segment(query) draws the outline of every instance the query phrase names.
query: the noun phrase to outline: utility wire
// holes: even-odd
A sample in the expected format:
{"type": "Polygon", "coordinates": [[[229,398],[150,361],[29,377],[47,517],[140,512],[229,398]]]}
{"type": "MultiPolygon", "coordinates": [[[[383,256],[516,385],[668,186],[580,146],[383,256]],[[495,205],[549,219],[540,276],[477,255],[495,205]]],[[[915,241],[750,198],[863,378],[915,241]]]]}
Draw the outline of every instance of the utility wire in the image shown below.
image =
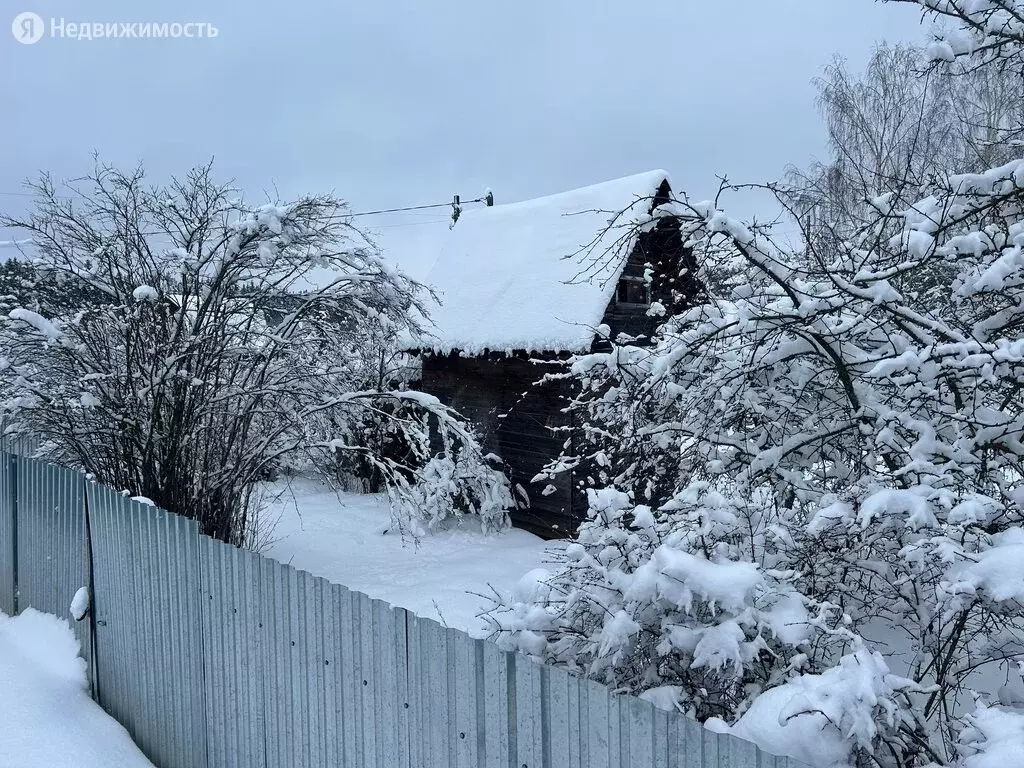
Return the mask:
{"type": "MultiPolygon", "coordinates": [[[[368,211],[351,213],[346,215],[353,217],[373,215],[398,212],[439,208],[446,207],[450,207],[454,204],[450,201],[445,203],[434,204],[368,211]]],[[[485,202],[485,198],[481,197],[476,199],[460,201],[460,204],[465,204],[485,202]]]]}
{"type": "MultiPolygon", "coordinates": [[[[346,217],[351,217],[366,216],[441,208],[449,208],[453,205],[452,201],[442,203],[400,207],[384,209],[347,213],[342,216],[346,217]]],[[[0,195],[8,196],[39,197],[34,193],[26,192],[0,191],[0,195]]],[[[481,197],[476,199],[466,200],[461,200],[460,204],[468,204],[485,202],[486,198],[481,197]]],[[[67,200],[72,198],[68,196],[55,195],[54,198],[67,200]]]]}

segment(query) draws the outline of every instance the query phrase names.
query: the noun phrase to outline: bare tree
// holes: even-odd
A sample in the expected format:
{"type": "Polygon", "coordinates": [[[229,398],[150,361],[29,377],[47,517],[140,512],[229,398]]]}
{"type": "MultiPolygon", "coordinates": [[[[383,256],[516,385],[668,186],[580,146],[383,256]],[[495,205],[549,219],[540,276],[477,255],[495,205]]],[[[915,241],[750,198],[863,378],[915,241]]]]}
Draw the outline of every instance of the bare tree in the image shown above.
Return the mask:
{"type": "Polygon", "coordinates": [[[837,58],[815,82],[818,92],[818,106],[827,127],[830,157],[803,169],[791,168],[787,182],[795,209],[808,224],[814,236],[827,240],[842,239],[874,218],[875,211],[870,201],[884,190],[901,201],[909,204],[937,168],[947,168],[957,130],[950,112],[950,82],[942,76],[925,71],[927,62],[919,50],[908,46],[877,45],[862,75],[850,72],[845,61],[837,58]]]}
{"type": "MultiPolygon", "coordinates": [[[[126,173],[99,163],[93,173],[60,191],[46,174],[31,185],[37,204],[29,216],[0,216],[0,222],[32,240],[23,250],[39,277],[86,289],[94,300],[45,309],[20,306],[10,311],[0,341],[7,410],[17,431],[34,432],[46,440],[53,459],[83,468],[104,482],[146,496],[162,507],[198,520],[204,533],[241,545],[251,533],[252,491],[282,458],[298,450],[359,453],[402,495],[416,479],[416,469],[431,460],[430,432],[441,434],[444,451],[478,458],[479,445],[451,410],[423,394],[374,386],[387,382],[353,382],[353,348],[370,322],[397,335],[427,314],[428,292],[386,263],[353,225],[342,202],[330,196],[309,196],[284,204],[247,205],[231,186],[215,182],[208,164],[163,187],[148,187],[141,168],[126,173]],[[320,428],[329,414],[339,426],[357,421],[354,412],[389,417],[411,447],[408,456],[379,455],[353,431],[326,433],[320,428]]],[[[484,481],[501,484],[504,478],[492,473],[484,481]]]]}

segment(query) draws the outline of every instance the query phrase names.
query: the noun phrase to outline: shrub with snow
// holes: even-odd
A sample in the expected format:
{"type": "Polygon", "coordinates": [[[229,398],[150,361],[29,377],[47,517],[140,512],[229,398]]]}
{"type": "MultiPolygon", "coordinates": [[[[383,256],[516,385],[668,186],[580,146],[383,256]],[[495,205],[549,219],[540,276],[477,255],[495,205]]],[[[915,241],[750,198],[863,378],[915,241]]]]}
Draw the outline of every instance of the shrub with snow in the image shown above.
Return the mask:
{"type": "Polygon", "coordinates": [[[456,450],[432,458],[414,473],[406,490],[393,492],[395,500],[395,510],[400,526],[418,535],[441,527],[466,515],[474,515],[479,521],[484,532],[495,532],[509,526],[508,512],[514,505],[510,484],[500,469],[489,466],[488,459],[477,452],[456,450]]]}
{"type": "Polygon", "coordinates": [[[589,491],[591,514],[566,552],[560,568],[540,579],[491,616],[502,643],[549,662],[563,663],[604,681],[635,692],[668,683],[675,687],[660,698],[703,719],[744,710],[757,692],[783,679],[787,670],[802,666],[812,625],[801,598],[783,578],[746,559],[736,532],[739,520],[725,499],[707,487],[677,505],[678,515],[668,518],[655,515],[649,507],[634,504],[627,494],[610,488],[589,491]]]}
{"type": "MultiPolygon", "coordinates": [[[[431,455],[432,429],[441,434],[443,447],[458,443],[469,457],[480,449],[460,418],[433,398],[417,397],[391,375],[393,340],[428,317],[429,292],[386,262],[351,222],[343,202],[330,196],[308,196],[286,203],[246,204],[231,187],[215,182],[210,166],[195,169],[163,188],[150,188],[141,169],[126,173],[101,165],[62,195],[45,174],[34,186],[35,208],[23,217],[0,217],[1,224],[27,234],[23,265],[0,274],[6,316],[0,322],[0,376],[9,431],[42,436],[54,461],[84,469],[103,483],[146,497],[163,508],[198,520],[204,533],[235,544],[253,544],[260,536],[254,492],[258,483],[301,455],[327,467],[341,454],[359,457],[376,482],[402,491],[431,455]],[[53,286],[70,285],[76,289],[59,302],[53,286]],[[357,426],[376,424],[370,435],[357,426]],[[385,430],[393,440],[376,439],[385,430]]],[[[474,494],[493,479],[502,494],[502,476],[476,473],[474,494]]]]}
{"type": "MultiPolygon", "coordinates": [[[[654,213],[675,217],[702,265],[703,303],[665,321],[653,347],[614,343],[610,352],[578,356],[570,365],[579,393],[570,406],[580,429],[548,474],[570,472],[590,490],[590,512],[564,562],[529,593],[508,599],[491,614],[499,640],[550,662],[567,665],[634,691],[654,688],[657,700],[821,766],[843,763],[877,766],[988,765],[985,755],[1005,755],[1019,734],[1014,713],[1024,660],[1024,341],[1024,159],[977,173],[933,174],[906,204],[893,205],[908,189],[879,189],[867,214],[833,222],[829,237],[809,237],[800,251],[779,243],[765,226],[741,223],[712,202],[677,200],[654,213]]],[[[975,49],[983,67],[997,50],[1010,68],[1024,65],[1021,3],[921,3],[964,24],[964,57],[975,49]]]]}
{"type": "Polygon", "coordinates": [[[967,718],[967,726],[960,734],[961,742],[959,746],[960,750],[966,757],[963,763],[964,768],[1004,768],[1018,763],[1024,755],[1024,710],[994,706],[981,706],[967,718]]]}

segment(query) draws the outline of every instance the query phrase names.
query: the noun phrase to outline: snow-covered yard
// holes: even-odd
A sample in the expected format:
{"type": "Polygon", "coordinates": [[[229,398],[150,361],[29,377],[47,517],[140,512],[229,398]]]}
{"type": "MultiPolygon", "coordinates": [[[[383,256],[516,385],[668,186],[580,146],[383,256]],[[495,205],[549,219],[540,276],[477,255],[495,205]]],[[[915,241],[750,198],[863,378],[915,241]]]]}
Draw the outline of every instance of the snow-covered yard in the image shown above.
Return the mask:
{"type": "Polygon", "coordinates": [[[123,728],[90,699],[86,691],[86,665],[79,655],[78,644],[66,621],[28,608],[16,618],[0,613],[0,768],[51,768],[70,766],[77,768],[139,768],[151,766],[123,728]]]}
{"type": "Polygon", "coordinates": [[[522,530],[484,536],[475,520],[465,519],[453,529],[430,534],[414,541],[393,530],[386,496],[339,493],[315,480],[299,479],[269,487],[272,501],[267,512],[269,521],[277,520],[272,542],[262,553],[280,561],[453,627],[479,637],[488,634],[485,622],[477,615],[490,604],[486,596],[492,589],[511,593],[527,573],[546,564],[553,550],[564,545],[545,541],[522,530]]]}

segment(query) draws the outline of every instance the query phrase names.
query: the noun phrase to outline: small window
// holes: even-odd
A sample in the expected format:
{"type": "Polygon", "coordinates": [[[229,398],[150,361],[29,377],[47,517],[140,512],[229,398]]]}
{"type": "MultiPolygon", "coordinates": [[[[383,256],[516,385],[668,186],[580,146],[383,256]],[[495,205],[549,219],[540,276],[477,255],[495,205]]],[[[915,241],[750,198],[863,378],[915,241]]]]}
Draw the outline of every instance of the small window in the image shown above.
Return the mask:
{"type": "Polygon", "coordinates": [[[616,299],[618,304],[626,304],[650,306],[650,287],[646,281],[640,277],[634,277],[626,276],[619,279],[617,290],[616,299]]]}

